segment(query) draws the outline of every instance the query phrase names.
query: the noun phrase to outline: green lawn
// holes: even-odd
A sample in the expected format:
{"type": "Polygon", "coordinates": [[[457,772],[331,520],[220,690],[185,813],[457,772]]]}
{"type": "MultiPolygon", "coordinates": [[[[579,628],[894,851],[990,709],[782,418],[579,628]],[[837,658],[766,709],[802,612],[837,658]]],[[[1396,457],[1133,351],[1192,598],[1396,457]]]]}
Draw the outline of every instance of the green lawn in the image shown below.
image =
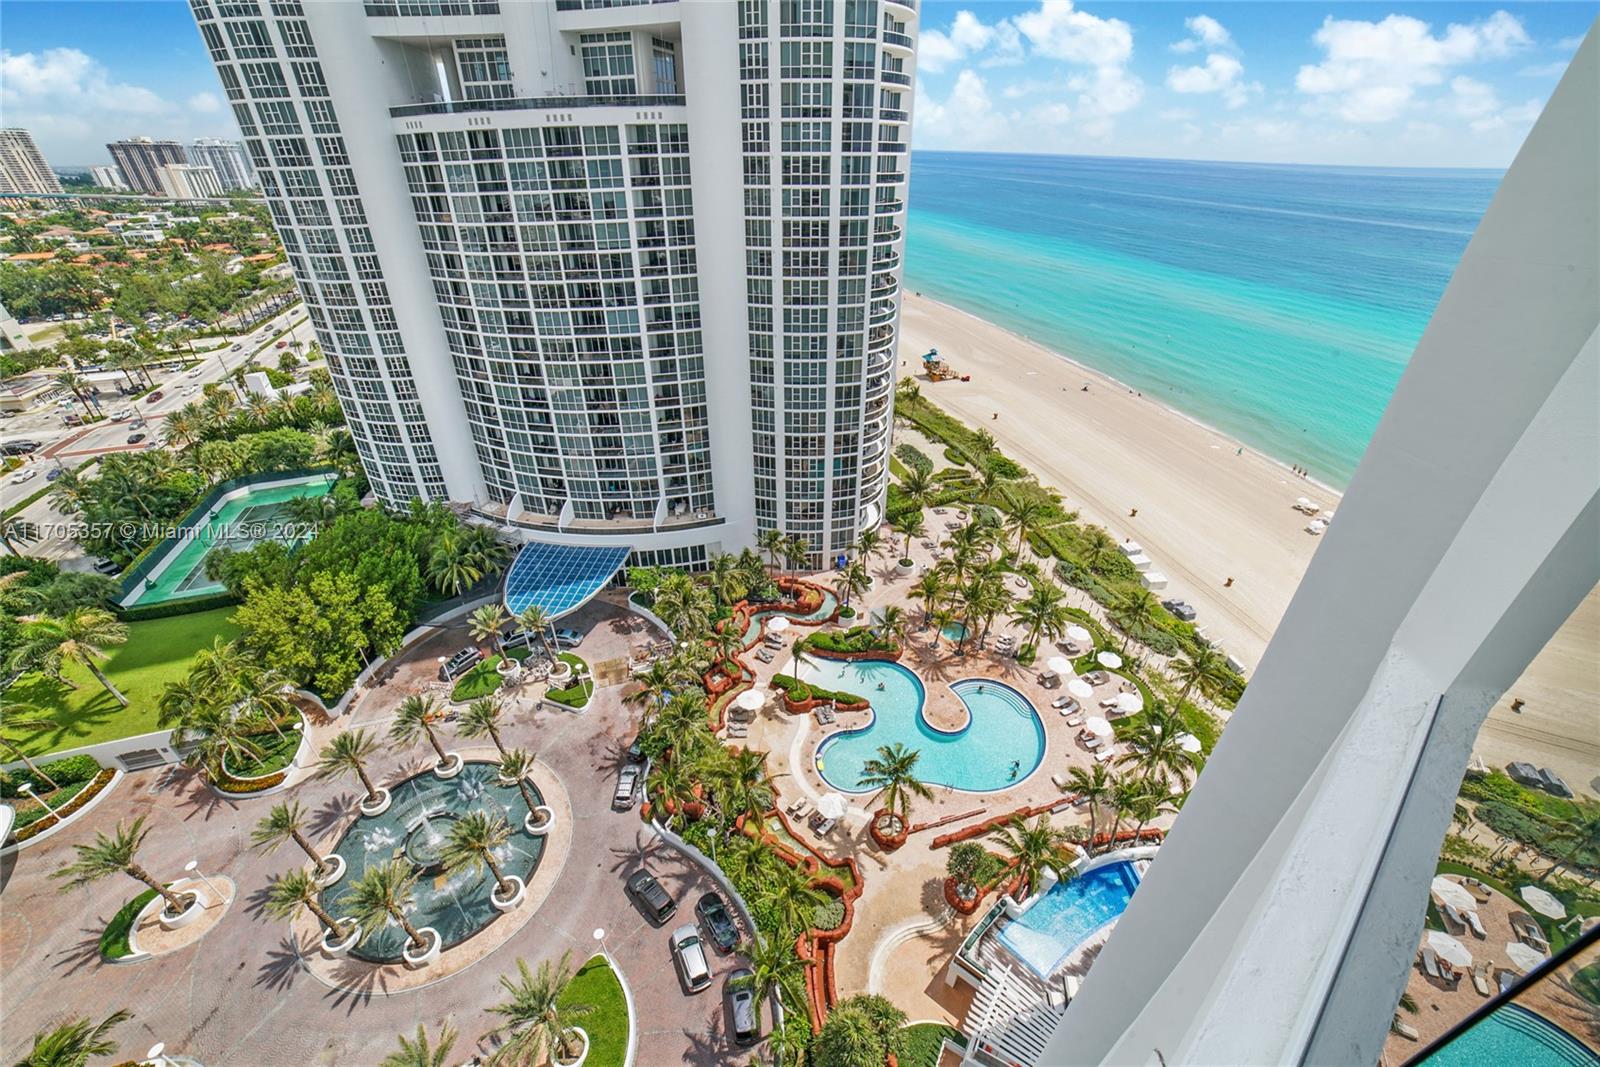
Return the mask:
{"type": "Polygon", "coordinates": [[[596,955],[581,967],[560,999],[561,1005],[584,1004],[592,1006],[592,1012],[571,1020],[588,1034],[591,1046],[584,1067],[620,1067],[624,1063],[629,1039],[629,1023],[627,1006],[619,979],[604,957],[596,955]]]}
{"type": "Polygon", "coordinates": [[[301,740],[301,731],[284,727],[282,738],[270,732],[255,735],[249,739],[260,750],[260,758],[242,758],[237,765],[230,759],[224,758],[224,772],[236,779],[247,779],[263,777],[274,773],[288,766],[298,750],[301,740]]]}
{"type": "Polygon", "coordinates": [[[8,728],[5,733],[26,753],[33,756],[155,731],[159,697],[166,683],[184,678],[195,652],[210,645],[216,636],[232,641],[240,632],[230,621],[232,606],[203,612],[130,623],[128,643],[112,648],[100,667],[129,700],[128,708],[121,708],[87,670],[73,664],[62,673],[77,687],[73,689],[38,674],[24,675],[3,694],[9,718],[45,718],[53,725],[34,729],[8,728]]]}
{"type": "Polygon", "coordinates": [[[119,909],[102,934],[99,945],[102,956],[108,960],[121,958],[130,955],[129,933],[140,912],[157,895],[155,890],[146,889],[119,909]]]}
{"type": "MultiPolygon", "coordinates": [[[[575,680],[573,684],[565,688],[548,690],[544,696],[549,699],[568,707],[579,708],[586,705],[594,689],[593,679],[585,673],[581,680],[575,680]]],[[[588,668],[586,662],[575,654],[564,652],[560,652],[558,658],[572,668],[575,676],[581,671],[586,672],[588,668]]]]}
{"type": "Polygon", "coordinates": [[[459,678],[451,694],[451,700],[459,702],[465,702],[492,695],[499,690],[501,683],[497,670],[502,658],[499,654],[491,654],[459,678]]]}
{"type": "Polygon", "coordinates": [[[900,1061],[903,1067],[937,1067],[939,1054],[944,1038],[949,1037],[961,1045],[965,1043],[959,1031],[952,1027],[934,1023],[919,1023],[902,1028],[906,1046],[906,1054],[900,1061]]]}

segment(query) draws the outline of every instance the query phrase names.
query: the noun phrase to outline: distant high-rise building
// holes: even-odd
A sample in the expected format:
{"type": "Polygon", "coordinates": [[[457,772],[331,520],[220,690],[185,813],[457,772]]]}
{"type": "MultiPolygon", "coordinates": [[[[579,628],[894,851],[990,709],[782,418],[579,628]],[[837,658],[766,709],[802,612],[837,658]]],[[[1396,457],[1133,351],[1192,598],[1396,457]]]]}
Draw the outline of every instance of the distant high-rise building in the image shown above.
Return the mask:
{"type": "Polygon", "coordinates": [[[895,372],[916,26],[915,4],[890,0],[689,3],[564,0],[541,2],[293,4],[294,19],[262,20],[254,5],[191,4],[284,242],[373,490],[391,505],[418,498],[461,502],[529,538],[630,548],[637,563],[695,564],[773,532],[804,539],[812,562],[834,559],[883,518],[895,372]]]}
{"type": "Polygon", "coordinates": [[[107,148],[128,185],[136,192],[160,195],[165,193],[158,173],[161,167],[171,164],[187,164],[188,160],[183,147],[179,142],[171,140],[156,140],[146,137],[136,137],[131,139],[110,143],[107,148]]]}
{"type": "Polygon", "coordinates": [[[28,130],[17,128],[0,129],[0,195],[62,193],[62,186],[40,151],[28,130]]]}
{"type": "Polygon", "coordinates": [[[210,167],[214,170],[224,192],[249,189],[254,185],[254,174],[241,142],[212,138],[202,138],[194,141],[187,148],[188,159],[191,164],[210,167]]]}
{"type": "Polygon", "coordinates": [[[90,168],[92,180],[96,187],[108,189],[127,190],[128,186],[119,168],[115,164],[109,165],[94,166],[90,168]]]}
{"type": "Polygon", "coordinates": [[[190,164],[167,164],[158,169],[158,178],[163,194],[179,200],[221,198],[224,190],[213,167],[190,164]]]}

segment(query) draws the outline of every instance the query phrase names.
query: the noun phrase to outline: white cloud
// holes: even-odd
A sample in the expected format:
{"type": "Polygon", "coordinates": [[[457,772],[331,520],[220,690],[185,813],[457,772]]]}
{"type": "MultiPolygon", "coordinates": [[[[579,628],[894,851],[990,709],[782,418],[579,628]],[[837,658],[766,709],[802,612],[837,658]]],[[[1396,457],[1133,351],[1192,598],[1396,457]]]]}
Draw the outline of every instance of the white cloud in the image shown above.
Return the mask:
{"type": "Polygon", "coordinates": [[[1558,78],[1565,73],[1570,64],[1569,60],[1558,60],[1554,62],[1526,67],[1518,71],[1519,76],[1535,78],[1558,78]]]}
{"type": "Polygon", "coordinates": [[[1312,98],[1314,110],[1329,113],[1351,123],[1379,123],[1396,119],[1412,105],[1417,88],[1442,84],[1451,68],[1472,62],[1505,56],[1532,43],[1521,22],[1505,11],[1497,11],[1487,18],[1471,25],[1450,24],[1442,35],[1434,36],[1431,25],[1411,16],[1391,15],[1379,22],[1326,18],[1312,41],[1326,53],[1322,63],[1302,66],[1295,79],[1298,90],[1312,98]]]}
{"type": "Polygon", "coordinates": [[[1258,83],[1243,82],[1243,64],[1232,56],[1219,53],[1208,54],[1204,65],[1170,68],[1166,80],[1168,88],[1182,94],[1220,94],[1230,109],[1244,106],[1251,96],[1261,93],[1263,87],[1258,83]]]}
{"type": "Polygon", "coordinates": [[[83,51],[73,48],[57,48],[38,52],[0,52],[0,100],[8,108],[25,108],[46,104],[88,111],[108,111],[129,114],[156,114],[168,109],[169,105],[156,93],[143,87],[114,82],[106,68],[83,51]]]}
{"type": "Polygon", "coordinates": [[[958,12],[948,31],[926,30],[920,36],[918,44],[918,64],[922,69],[936,73],[986,48],[1001,35],[996,27],[984,23],[971,11],[963,10],[958,12]]]}
{"type": "Polygon", "coordinates": [[[1481,81],[1459,74],[1451,80],[1449,100],[1454,111],[1468,122],[1473,131],[1481,133],[1502,129],[1508,126],[1525,126],[1535,120],[1541,109],[1540,103],[1534,99],[1510,108],[1503,106],[1494,87],[1481,81]]]}
{"type": "Polygon", "coordinates": [[[1190,32],[1191,36],[1170,46],[1172,51],[1184,54],[1195,52],[1203,48],[1212,50],[1233,47],[1233,41],[1229,32],[1219,21],[1207,15],[1202,14],[1185,20],[1185,26],[1190,32]]]}
{"type": "MultiPolygon", "coordinates": [[[[1045,99],[1028,109],[998,107],[983,77],[972,68],[964,68],[958,74],[949,94],[942,99],[934,98],[920,82],[916,91],[916,137],[918,145],[933,148],[964,149],[1036,150],[1042,147],[1038,137],[1056,140],[1067,135],[1074,110],[1064,101],[1045,99]]],[[[1039,91],[1027,95],[1038,98],[1049,95],[1039,91]]]]}
{"type": "Polygon", "coordinates": [[[209,92],[202,92],[191,95],[187,102],[189,109],[195,112],[206,114],[219,112],[222,108],[222,102],[216,94],[209,92]]]}
{"type": "Polygon", "coordinates": [[[1143,95],[1143,83],[1126,68],[1134,50],[1131,26],[1117,18],[1104,19],[1076,9],[1069,0],[1043,0],[1039,8],[1015,17],[1013,22],[1036,54],[1084,68],[1069,76],[1067,86],[1078,94],[1077,109],[1084,133],[1099,137],[1110,131],[1112,118],[1137,106],[1143,95]]]}
{"type": "Polygon", "coordinates": [[[1575,35],[1560,39],[1556,44],[1556,49],[1564,51],[1575,52],[1582,43],[1584,39],[1584,35],[1575,35]]]}

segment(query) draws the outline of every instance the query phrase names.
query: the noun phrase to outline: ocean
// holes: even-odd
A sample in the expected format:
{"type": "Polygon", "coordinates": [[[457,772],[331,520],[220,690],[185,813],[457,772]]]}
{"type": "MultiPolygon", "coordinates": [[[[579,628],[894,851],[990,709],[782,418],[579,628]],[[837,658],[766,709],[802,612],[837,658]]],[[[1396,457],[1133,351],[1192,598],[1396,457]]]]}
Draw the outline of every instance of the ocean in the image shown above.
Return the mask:
{"type": "Polygon", "coordinates": [[[1501,171],[1391,169],[1238,164],[1114,158],[918,152],[913,155],[905,274],[907,288],[1001,325],[1102,372],[1285,463],[1298,464],[1329,485],[1346,485],[1423,330],[1502,175],[1501,171]]]}

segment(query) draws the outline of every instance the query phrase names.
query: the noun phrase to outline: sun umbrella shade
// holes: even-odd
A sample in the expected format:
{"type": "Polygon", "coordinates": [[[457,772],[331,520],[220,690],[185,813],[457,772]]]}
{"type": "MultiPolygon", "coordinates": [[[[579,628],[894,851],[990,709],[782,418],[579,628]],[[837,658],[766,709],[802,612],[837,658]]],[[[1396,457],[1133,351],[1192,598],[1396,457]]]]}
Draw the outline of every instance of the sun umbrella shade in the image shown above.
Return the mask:
{"type": "Polygon", "coordinates": [[[1109,651],[1101,651],[1096,658],[1100,665],[1109,669],[1115,669],[1120,668],[1123,664],[1123,660],[1117,653],[1109,651]]]}
{"type": "Polygon", "coordinates": [[[1131,693],[1119,693],[1115,699],[1118,709],[1124,712],[1133,713],[1143,709],[1143,698],[1138,692],[1131,693]]]}
{"type": "Polygon", "coordinates": [[[1442,903],[1460,911],[1476,910],[1477,902],[1462,885],[1443,876],[1437,876],[1431,881],[1430,892],[1435,899],[1442,903]]]}
{"type": "Polygon", "coordinates": [[[1508,961],[1520,971],[1527,972],[1542,964],[1546,958],[1542,953],[1532,947],[1521,942],[1507,942],[1505,948],[1508,961]]]}
{"type": "Polygon", "coordinates": [[[789,620],[781,616],[777,616],[768,621],[767,628],[769,632],[781,633],[789,627],[789,620]]]}
{"type": "Polygon", "coordinates": [[[1088,730],[1097,736],[1108,737],[1114,733],[1113,728],[1107,719],[1099,716],[1088,717],[1085,725],[1088,730]]]}
{"type": "Polygon", "coordinates": [[[1076,625],[1067,626],[1065,633],[1066,638],[1070,641],[1077,644],[1086,644],[1092,640],[1092,636],[1086,628],[1076,625]]]}
{"type": "Polygon", "coordinates": [[[753,711],[758,710],[764,706],[767,700],[767,693],[761,689],[751,689],[740,693],[736,699],[736,703],[740,708],[753,711]]]}
{"type": "Polygon", "coordinates": [[[1200,741],[1195,735],[1185,733],[1178,736],[1178,744],[1183,751],[1191,753],[1196,753],[1201,751],[1202,745],[1200,741]]]}
{"type": "Polygon", "coordinates": [[[821,798],[817,805],[817,810],[824,818],[837,820],[842,819],[849,808],[849,801],[840,793],[828,793],[821,798]]]}
{"type": "Polygon", "coordinates": [[[1066,688],[1069,693],[1080,700],[1086,700],[1092,698],[1094,690],[1090,684],[1079,679],[1074,679],[1068,682],[1066,688]]]}
{"type": "Polygon", "coordinates": [[[1547,891],[1537,886],[1529,885],[1520,888],[1518,892],[1524,901],[1535,911],[1549,918],[1559,920],[1567,917],[1567,911],[1562,902],[1547,891]]]}
{"type": "Polygon", "coordinates": [[[1055,656],[1048,659],[1047,666],[1049,670],[1060,675],[1071,676],[1073,672],[1072,666],[1070,661],[1064,657],[1060,656],[1055,656]]]}
{"type": "Polygon", "coordinates": [[[1439,958],[1446,960],[1456,967],[1470,967],[1472,963],[1472,955],[1469,949],[1460,941],[1446,933],[1434,930],[1427,933],[1427,945],[1432,948],[1439,958]]]}

